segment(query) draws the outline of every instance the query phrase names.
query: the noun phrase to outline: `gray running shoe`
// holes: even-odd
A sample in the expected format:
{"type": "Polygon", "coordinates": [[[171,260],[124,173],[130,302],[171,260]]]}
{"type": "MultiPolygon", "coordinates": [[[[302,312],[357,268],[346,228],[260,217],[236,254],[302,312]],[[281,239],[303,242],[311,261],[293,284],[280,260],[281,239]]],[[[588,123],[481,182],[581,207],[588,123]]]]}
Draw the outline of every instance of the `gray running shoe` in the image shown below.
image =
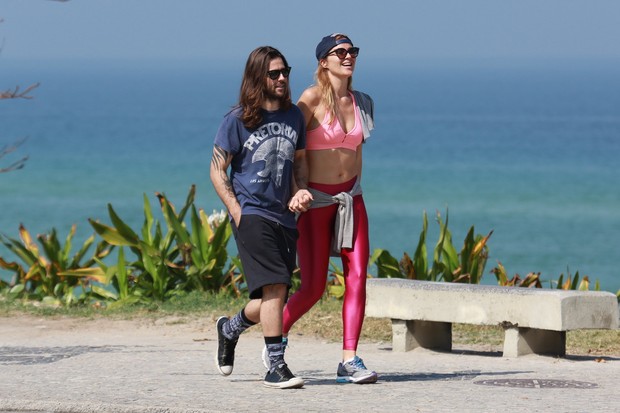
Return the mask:
{"type": "Polygon", "coordinates": [[[337,370],[337,377],[336,381],[339,383],[354,383],[358,384],[375,383],[378,378],[377,373],[367,369],[363,362],[363,360],[356,355],[353,360],[345,363],[340,363],[337,370]]]}
{"type": "MultiPolygon", "coordinates": [[[[271,365],[270,360],[268,354],[267,348],[268,347],[264,346],[262,352],[262,360],[264,367],[268,370],[270,369],[271,365]]],[[[282,341],[283,347],[283,351],[285,351],[287,346],[288,346],[288,338],[283,336],[282,341]]]]}
{"type": "Polygon", "coordinates": [[[282,363],[267,373],[264,382],[263,381],[264,386],[272,388],[286,389],[301,388],[305,383],[303,379],[295,376],[288,367],[286,363],[282,363]]]}
{"type": "Polygon", "coordinates": [[[216,328],[218,336],[218,346],[216,356],[216,365],[220,373],[226,376],[232,373],[234,362],[235,348],[239,339],[231,340],[225,337],[222,331],[222,327],[225,322],[228,321],[228,317],[222,316],[216,321],[216,328]]]}

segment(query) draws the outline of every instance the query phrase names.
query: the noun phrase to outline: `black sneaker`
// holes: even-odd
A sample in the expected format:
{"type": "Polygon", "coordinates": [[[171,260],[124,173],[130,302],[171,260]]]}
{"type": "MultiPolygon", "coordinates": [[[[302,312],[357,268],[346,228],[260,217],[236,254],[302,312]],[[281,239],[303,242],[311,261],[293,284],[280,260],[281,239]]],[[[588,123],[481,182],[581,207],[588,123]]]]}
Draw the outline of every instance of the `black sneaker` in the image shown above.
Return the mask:
{"type": "Polygon", "coordinates": [[[265,379],[263,383],[266,387],[283,389],[300,388],[304,385],[304,381],[302,378],[296,377],[293,374],[289,369],[286,363],[282,363],[267,373],[265,379]]]}
{"type": "Polygon", "coordinates": [[[238,340],[239,339],[231,340],[226,338],[222,332],[222,327],[225,322],[228,321],[228,317],[222,316],[216,321],[216,328],[218,336],[218,347],[216,357],[216,365],[220,373],[225,376],[229,375],[232,373],[234,362],[234,353],[238,340]]]}

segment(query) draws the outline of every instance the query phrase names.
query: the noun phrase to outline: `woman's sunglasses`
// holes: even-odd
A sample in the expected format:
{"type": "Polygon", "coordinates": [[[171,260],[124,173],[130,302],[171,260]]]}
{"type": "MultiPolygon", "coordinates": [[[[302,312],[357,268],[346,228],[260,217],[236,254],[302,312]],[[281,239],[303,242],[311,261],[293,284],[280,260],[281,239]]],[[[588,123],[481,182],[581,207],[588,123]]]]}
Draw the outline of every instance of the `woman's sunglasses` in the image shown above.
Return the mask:
{"type": "Polygon", "coordinates": [[[335,49],[327,54],[330,55],[335,54],[340,60],[345,59],[347,54],[349,54],[352,58],[356,58],[358,56],[359,52],[359,47],[352,47],[348,49],[342,48],[335,49]]]}
{"type": "Polygon", "coordinates": [[[271,70],[267,72],[267,76],[272,80],[277,80],[280,76],[281,75],[285,77],[286,78],[288,78],[291,70],[291,67],[285,67],[287,68],[276,70],[271,70]]]}

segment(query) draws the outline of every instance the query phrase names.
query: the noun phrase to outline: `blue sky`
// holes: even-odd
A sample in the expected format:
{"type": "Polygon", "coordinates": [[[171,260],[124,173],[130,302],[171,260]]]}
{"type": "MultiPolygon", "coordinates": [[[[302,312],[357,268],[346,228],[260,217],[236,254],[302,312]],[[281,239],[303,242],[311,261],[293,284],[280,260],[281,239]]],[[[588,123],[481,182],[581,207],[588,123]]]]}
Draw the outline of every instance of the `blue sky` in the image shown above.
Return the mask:
{"type": "Polygon", "coordinates": [[[418,61],[438,59],[539,59],[543,58],[598,59],[620,59],[620,0],[398,0],[368,1],[350,0],[328,1],[228,0],[215,2],[204,0],[71,0],[67,2],[40,0],[3,0],[0,4],[2,59],[194,59],[216,63],[220,60],[245,62],[248,53],[256,46],[270,44],[280,49],[290,59],[313,59],[314,47],[323,35],[336,31],[349,34],[366,57],[373,59],[386,58],[395,61],[418,61]]]}

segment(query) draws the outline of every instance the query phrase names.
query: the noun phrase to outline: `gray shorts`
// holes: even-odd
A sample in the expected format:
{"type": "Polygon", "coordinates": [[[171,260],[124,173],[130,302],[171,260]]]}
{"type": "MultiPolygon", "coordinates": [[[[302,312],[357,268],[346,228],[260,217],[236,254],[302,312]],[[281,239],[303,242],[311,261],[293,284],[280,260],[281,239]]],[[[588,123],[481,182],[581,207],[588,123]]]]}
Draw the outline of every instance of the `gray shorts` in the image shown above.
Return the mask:
{"type": "Polygon", "coordinates": [[[298,236],[297,229],[285,227],[278,223],[257,215],[242,215],[238,228],[232,220],[232,227],[249,292],[249,297],[253,299],[262,297],[262,287],[267,285],[280,284],[285,284],[290,288],[292,274],[296,267],[296,244],[298,236]]]}

